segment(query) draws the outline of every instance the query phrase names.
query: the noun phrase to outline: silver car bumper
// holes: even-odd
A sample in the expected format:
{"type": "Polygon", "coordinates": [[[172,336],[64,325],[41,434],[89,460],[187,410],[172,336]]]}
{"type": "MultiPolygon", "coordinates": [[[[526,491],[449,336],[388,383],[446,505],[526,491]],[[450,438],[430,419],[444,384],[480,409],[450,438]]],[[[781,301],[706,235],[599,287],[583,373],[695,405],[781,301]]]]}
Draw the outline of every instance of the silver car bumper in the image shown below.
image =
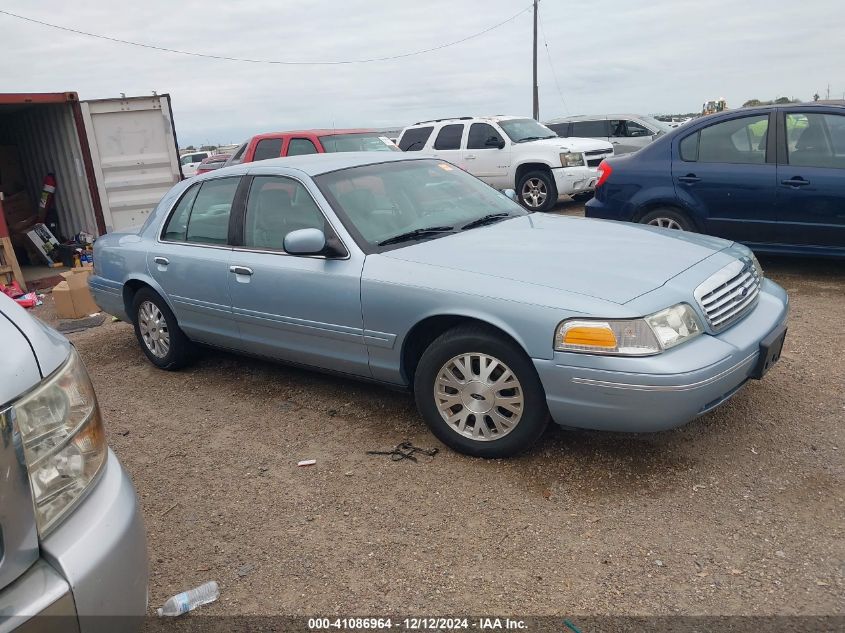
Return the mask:
{"type": "Polygon", "coordinates": [[[110,633],[140,630],[147,607],[148,566],[145,531],[133,484],[110,449],[105,470],[87,497],[62,524],[41,543],[41,558],[24,574],[0,593],[0,628],[0,633],[55,630],[88,633],[110,633]],[[63,616],[55,618],[33,617],[46,615],[63,616]]]}
{"type": "Polygon", "coordinates": [[[546,392],[548,406],[555,422],[564,426],[622,432],[644,432],[664,430],[682,425],[727,401],[751,378],[758,358],[761,341],[787,321],[788,301],[785,291],[767,279],[763,284],[758,304],[742,321],[715,336],[707,335],[659,355],[642,358],[595,356],[557,352],[552,360],[533,360],[546,392]]]}

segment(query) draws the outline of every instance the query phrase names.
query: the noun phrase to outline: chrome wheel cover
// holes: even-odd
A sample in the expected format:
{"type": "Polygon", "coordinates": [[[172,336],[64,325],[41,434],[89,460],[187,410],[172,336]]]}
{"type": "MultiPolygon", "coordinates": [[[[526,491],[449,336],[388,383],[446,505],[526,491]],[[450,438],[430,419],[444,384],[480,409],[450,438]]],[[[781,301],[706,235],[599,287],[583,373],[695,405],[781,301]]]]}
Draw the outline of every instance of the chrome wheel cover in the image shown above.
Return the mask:
{"type": "Polygon", "coordinates": [[[524,184],[522,188],[521,195],[522,200],[525,205],[531,208],[539,208],[543,206],[548,196],[548,191],[545,182],[538,178],[529,178],[524,184]]]}
{"type": "Polygon", "coordinates": [[[152,301],[145,301],[140,304],[138,311],[138,324],[142,340],[149,351],[157,358],[164,358],[170,350],[170,337],[166,320],[161,310],[152,301]]]}
{"type": "Polygon", "coordinates": [[[649,225],[676,230],[683,230],[682,226],[674,219],[665,217],[657,217],[648,222],[649,225]]]}
{"type": "Polygon", "coordinates": [[[435,403],[442,418],[452,430],[462,436],[475,441],[491,441],[499,439],[511,432],[520,422],[524,409],[524,394],[520,382],[507,365],[495,357],[481,353],[466,353],[454,357],[445,363],[438,372],[434,388],[435,403]]]}

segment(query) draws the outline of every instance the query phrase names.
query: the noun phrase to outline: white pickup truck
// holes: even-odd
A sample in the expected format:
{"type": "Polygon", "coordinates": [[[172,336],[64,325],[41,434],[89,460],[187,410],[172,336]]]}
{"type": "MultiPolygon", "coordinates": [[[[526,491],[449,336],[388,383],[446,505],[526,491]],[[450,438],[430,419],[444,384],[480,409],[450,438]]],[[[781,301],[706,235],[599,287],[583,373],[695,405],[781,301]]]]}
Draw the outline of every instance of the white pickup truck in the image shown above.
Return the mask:
{"type": "Polygon", "coordinates": [[[576,196],[592,193],[599,176],[597,168],[601,161],[613,155],[613,146],[605,141],[582,138],[559,138],[553,131],[532,119],[509,116],[466,117],[419,122],[404,129],[398,141],[399,149],[409,152],[419,152],[454,163],[497,189],[515,188],[521,205],[533,211],[547,211],[554,207],[560,195],[576,196]]]}

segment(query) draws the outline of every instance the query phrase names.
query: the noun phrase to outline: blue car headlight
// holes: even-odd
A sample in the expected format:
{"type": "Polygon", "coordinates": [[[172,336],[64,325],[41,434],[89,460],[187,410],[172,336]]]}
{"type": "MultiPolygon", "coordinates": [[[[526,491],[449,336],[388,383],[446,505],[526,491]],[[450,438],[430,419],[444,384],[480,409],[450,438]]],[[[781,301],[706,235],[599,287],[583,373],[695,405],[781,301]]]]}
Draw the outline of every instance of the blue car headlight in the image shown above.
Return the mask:
{"type": "Polygon", "coordinates": [[[695,311],[687,303],[681,303],[640,319],[588,319],[578,318],[565,320],[558,326],[555,336],[555,350],[607,355],[630,356],[644,356],[656,354],[693,338],[703,333],[703,328],[695,311]]]}

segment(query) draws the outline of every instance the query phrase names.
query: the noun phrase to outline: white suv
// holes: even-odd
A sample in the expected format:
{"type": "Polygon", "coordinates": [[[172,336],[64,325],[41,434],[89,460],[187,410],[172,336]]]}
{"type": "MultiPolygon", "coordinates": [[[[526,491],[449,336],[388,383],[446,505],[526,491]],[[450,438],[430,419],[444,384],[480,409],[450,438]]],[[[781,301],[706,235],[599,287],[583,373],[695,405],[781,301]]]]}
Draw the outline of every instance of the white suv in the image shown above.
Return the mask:
{"type": "Polygon", "coordinates": [[[551,130],[532,119],[509,116],[465,117],[421,122],[405,128],[397,142],[402,151],[416,151],[454,163],[497,189],[515,188],[520,202],[528,209],[538,211],[552,210],[560,194],[575,196],[593,191],[599,176],[597,168],[601,161],[613,155],[613,146],[605,141],[580,138],[560,138],[551,130]]]}

